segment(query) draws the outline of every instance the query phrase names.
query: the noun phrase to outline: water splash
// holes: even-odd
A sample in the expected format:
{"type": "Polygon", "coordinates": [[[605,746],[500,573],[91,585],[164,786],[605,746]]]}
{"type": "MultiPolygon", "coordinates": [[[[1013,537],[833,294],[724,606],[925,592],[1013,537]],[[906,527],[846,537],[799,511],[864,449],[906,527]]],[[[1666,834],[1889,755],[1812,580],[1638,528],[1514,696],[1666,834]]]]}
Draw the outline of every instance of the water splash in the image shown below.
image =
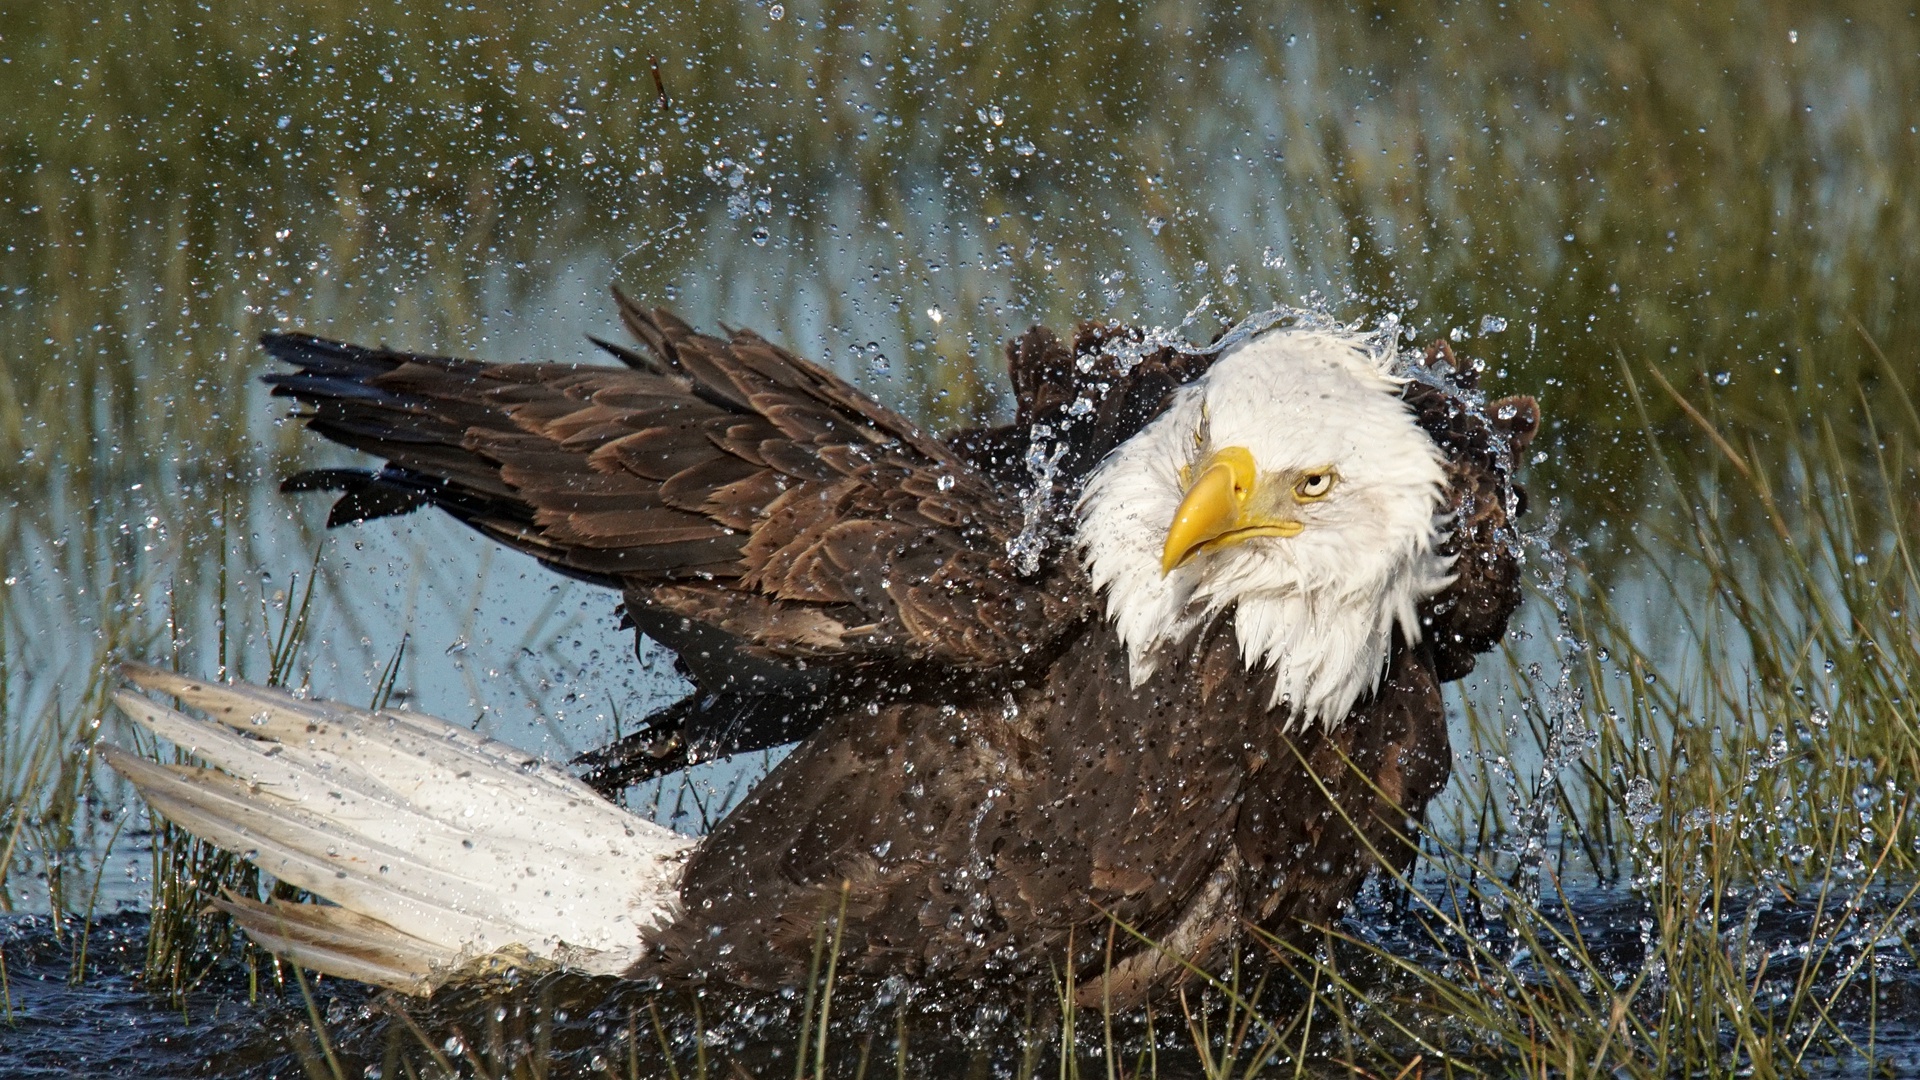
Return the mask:
{"type": "Polygon", "coordinates": [[[1031,427],[1025,463],[1031,483],[1022,497],[1023,524],[1020,533],[1008,542],[1007,550],[1018,574],[1031,577],[1038,572],[1041,560],[1051,540],[1051,512],[1059,463],[1068,448],[1065,440],[1056,440],[1053,426],[1037,422],[1031,427]]]}
{"type": "MultiPolygon", "coordinates": [[[[1007,543],[1007,551],[1017,573],[1028,577],[1038,572],[1044,555],[1056,537],[1055,508],[1061,501],[1056,484],[1060,462],[1068,448],[1066,437],[1077,420],[1092,413],[1097,404],[1084,393],[1068,407],[1057,428],[1052,423],[1036,422],[1029,431],[1029,442],[1024,461],[1030,482],[1021,498],[1023,520],[1020,532],[1007,543]]],[[[1118,360],[1117,372],[1129,372],[1144,358],[1163,349],[1205,354],[1223,347],[1219,341],[1205,349],[1196,349],[1180,332],[1195,323],[1209,303],[1205,297],[1177,327],[1146,327],[1135,335],[1117,334],[1103,343],[1098,354],[1118,360]]],[[[1095,356],[1082,356],[1078,362],[1081,372],[1092,371],[1095,356]]]]}
{"type": "MultiPolygon", "coordinates": [[[[1549,500],[1544,522],[1536,529],[1517,534],[1523,552],[1533,552],[1537,587],[1554,609],[1554,639],[1558,659],[1554,682],[1534,697],[1535,707],[1542,710],[1546,740],[1539,769],[1525,796],[1517,786],[1509,792],[1510,820],[1520,823],[1508,845],[1518,864],[1517,891],[1531,904],[1540,896],[1540,872],[1548,837],[1560,819],[1562,776],[1595,746],[1600,735],[1586,718],[1584,687],[1579,680],[1581,657],[1590,646],[1574,629],[1568,578],[1569,555],[1576,553],[1579,545],[1556,543],[1564,510],[1558,497],[1549,500]]],[[[1511,459],[1503,463],[1511,470],[1511,459]]]]}

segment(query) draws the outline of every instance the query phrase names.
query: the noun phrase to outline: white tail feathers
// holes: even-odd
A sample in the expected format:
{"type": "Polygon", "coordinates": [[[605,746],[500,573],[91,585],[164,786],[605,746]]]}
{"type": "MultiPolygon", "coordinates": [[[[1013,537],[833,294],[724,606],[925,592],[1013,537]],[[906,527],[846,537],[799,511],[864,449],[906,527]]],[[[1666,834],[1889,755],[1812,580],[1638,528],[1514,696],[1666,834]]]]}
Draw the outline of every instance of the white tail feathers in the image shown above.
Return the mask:
{"type": "Polygon", "coordinates": [[[257,686],[207,683],[142,665],[127,665],[125,675],[144,691],[175,696],[218,722],[199,720],[125,690],[114,697],[119,708],[140,725],[216,768],[161,765],[109,745],[104,754],[158,812],[201,838],[241,854],[272,875],[338,905],[261,903],[232,896],[219,903],[263,948],[321,971],[419,994],[487,964],[554,965],[601,975],[624,972],[645,956],[647,935],[676,917],[680,870],[692,840],[640,819],[529,755],[440,720],[401,711],[370,712],[257,686]]]}

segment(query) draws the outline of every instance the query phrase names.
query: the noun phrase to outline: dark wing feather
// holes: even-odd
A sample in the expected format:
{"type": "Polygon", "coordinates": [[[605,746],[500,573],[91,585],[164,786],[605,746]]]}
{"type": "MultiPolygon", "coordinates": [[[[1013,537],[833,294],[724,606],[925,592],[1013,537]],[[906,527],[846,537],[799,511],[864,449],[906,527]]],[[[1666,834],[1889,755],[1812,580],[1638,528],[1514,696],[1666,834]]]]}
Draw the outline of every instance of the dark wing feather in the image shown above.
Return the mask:
{"type": "Polygon", "coordinates": [[[431,504],[565,572],[622,588],[637,621],[679,649],[710,690],[730,683],[736,652],[783,665],[799,660],[934,665],[970,671],[1023,662],[1079,617],[1084,596],[1020,579],[1005,552],[1022,523],[1018,501],[945,446],[829,372],[746,331],[722,338],[696,332],[665,311],[644,309],[620,297],[622,318],[651,355],[613,348],[624,369],[529,363],[499,365],[352,346],[303,335],[268,334],[266,349],[297,370],[267,377],[275,392],[304,402],[309,426],[337,442],[388,459],[377,474],[332,470],[293,484],[346,490],[333,519],[361,520],[431,504]],[[723,654],[703,657],[670,628],[674,618],[697,620],[735,640],[723,654]]]}
{"type": "Polygon", "coordinates": [[[1216,357],[1210,352],[1146,346],[1144,335],[1136,328],[1090,322],[1081,324],[1067,343],[1045,326],[1035,326],[1006,344],[1005,353],[1017,411],[1012,424],[964,430],[947,437],[954,449],[1004,486],[1027,487],[1032,483],[1025,460],[1037,431],[1049,451],[1056,445],[1062,450],[1055,476],[1055,505],[1068,505],[1094,467],[1112,450],[1136,433],[1161,410],[1169,393],[1205,373],[1216,357]]]}
{"type": "Polygon", "coordinates": [[[1522,599],[1520,541],[1514,519],[1526,510],[1526,492],[1513,478],[1517,456],[1535,437],[1541,417],[1537,403],[1531,397],[1512,397],[1485,404],[1477,392],[1477,370],[1456,360],[1447,342],[1438,341],[1427,350],[1428,363],[1438,380],[1410,382],[1404,395],[1420,424],[1445,452],[1452,529],[1441,550],[1454,557],[1454,583],[1421,606],[1421,616],[1437,677],[1444,683],[1472,672],[1476,656],[1498,644],[1522,599]]]}

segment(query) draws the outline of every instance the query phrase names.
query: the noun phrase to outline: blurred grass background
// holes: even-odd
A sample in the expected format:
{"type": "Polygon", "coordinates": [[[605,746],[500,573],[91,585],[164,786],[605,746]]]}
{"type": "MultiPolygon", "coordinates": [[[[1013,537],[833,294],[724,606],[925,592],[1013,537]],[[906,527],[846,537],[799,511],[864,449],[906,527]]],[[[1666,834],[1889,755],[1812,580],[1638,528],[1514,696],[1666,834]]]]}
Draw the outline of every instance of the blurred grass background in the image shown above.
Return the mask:
{"type": "MultiPolygon", "coordinates": [[[[258,386],[258,332],[278,326],[491,358],[586,359],[585,332],[611,332],[607,283],[703,323],[755,326],[937,427],[1004,409],[998,342],[1032,323],[1111,317],[1174,326],[1203,341],[1233,317],[1283,302],[1402,321],[1487,363],[1494,391],[1538,393],[1551,426],[1529,476],[1538,511],[1558,498],[1558,539],[1531,549],[1542,588],[1526,630],[1460,694],[1459,779],[1434,814],[1440,877],[1549,866],[1546,890],[1488,904],[1527,916],[1567,868],[1643,898],[1686,887],[1647,934],[1697,965],[1728,953],[1694,918],[1707,897],[1806,894],[1837,875],[1858,891],[1912,877],[1915,572],[1920,166],[1920,18],[1896,4],[1465,3],[1456,5],[1099,3],[461,4],[371,10],[328,2],[125,6],[82,1],[0,11],[0,503],[0,906],[46,912],[144,903],[154,875],[141,823],[90,760],[108,657],[136,654],[261,679],[318,550],[319,588],[297,681],[358,701],[410,633],[398,684],[421,706],[564,754],[673,694],[664,656],[635,668],[603,596],[553,581],[432,521],[320,535],[321,504],[281,500],[273,480],[329,454],[281,423],[258,386]]],[[[1685,1062],[1771,1061],[1737,1023],[1685,1062]]],[[[1582,982],[1572,968],[1544,1016],[1572,1017],[1582,982]]],[[[1639,1039],[1577,1046],[1595,1070],[1639,1039]]],[[[1764,981],[1735,963],[1751,992],[1714,999],[1750,1011],[1764,981]]],[[[1388,1039],[1382,1061],[1425,1052],[1388,1039]]]]}

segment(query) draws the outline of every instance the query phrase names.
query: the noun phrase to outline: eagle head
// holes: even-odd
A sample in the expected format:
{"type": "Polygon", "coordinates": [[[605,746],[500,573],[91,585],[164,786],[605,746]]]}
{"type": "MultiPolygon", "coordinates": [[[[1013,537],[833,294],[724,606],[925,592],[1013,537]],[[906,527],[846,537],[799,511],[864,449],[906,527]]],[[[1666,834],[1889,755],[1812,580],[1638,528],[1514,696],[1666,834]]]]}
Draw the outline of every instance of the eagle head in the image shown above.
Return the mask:
{"type": "Polygon", "coordinates": [[[1446,528],[1444,456],[1399,396],[1404,381],[1388,374],[1393,356],[1359,335],[1284,326],[1230,347],[1201,378],[1174,393],[1156,419],[1106,457],[1092,476],[1077,507],[1076,546],[1128,656],[1135,686],[1215,618],[1230,618],[1245,665],[1275,672],[1273,706],[1290,706],[1289,726],[1336,725],[1380,682],[1396,628],[1409,643],[1420,638],[1416,606],[1451,582],[1449,560],[1436,552],[1446,528]]]}

